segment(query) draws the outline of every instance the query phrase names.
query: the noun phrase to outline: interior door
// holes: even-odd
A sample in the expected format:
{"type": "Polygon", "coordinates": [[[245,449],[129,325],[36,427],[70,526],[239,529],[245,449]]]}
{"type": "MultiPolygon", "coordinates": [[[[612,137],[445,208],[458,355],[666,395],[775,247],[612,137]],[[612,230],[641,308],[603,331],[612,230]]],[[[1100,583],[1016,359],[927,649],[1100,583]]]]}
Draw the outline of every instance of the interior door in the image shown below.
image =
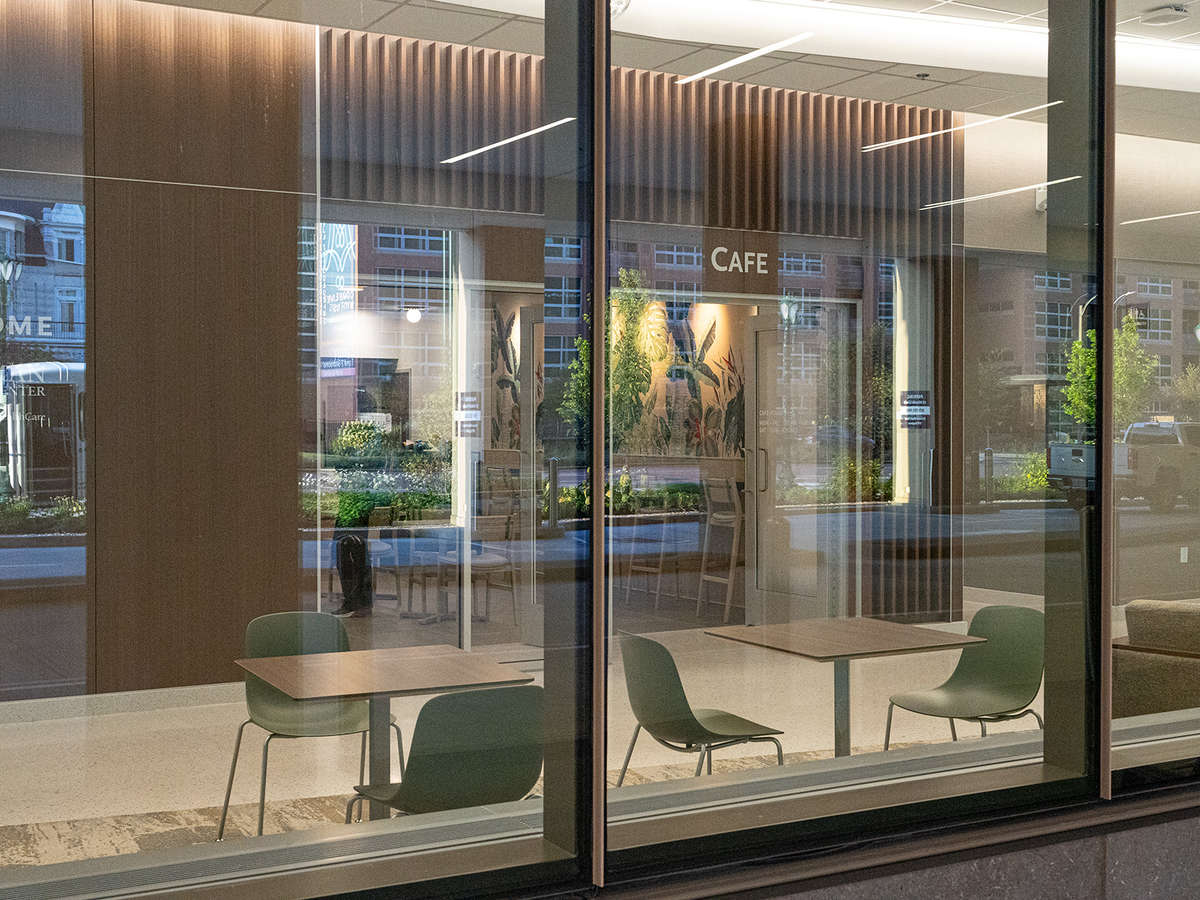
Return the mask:
{"type": "Polygon", "coordinates": [[[848,567],[856,564],[851,538],[858,523],[853,501],[864,449],[858,400],[861,377],[859,319],[855,302],[823,300],[780,303],[779,314],[754,316],[747,334],[747,361],[752,374],[747,387],[748,503],[747,623],[756,624],[856,614],[848,567]]]}

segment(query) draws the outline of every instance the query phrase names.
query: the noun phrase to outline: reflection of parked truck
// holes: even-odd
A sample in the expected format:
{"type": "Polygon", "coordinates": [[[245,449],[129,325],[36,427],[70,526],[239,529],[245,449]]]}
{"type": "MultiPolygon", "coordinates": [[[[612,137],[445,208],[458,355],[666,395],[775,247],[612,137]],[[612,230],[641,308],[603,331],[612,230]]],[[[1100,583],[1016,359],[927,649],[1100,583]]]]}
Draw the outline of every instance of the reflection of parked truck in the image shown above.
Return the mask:
{"type": "MultiPolygon", "coordinates": [[[[1180,494],[1184,494],[1193,506],[1200,500],[1200,423],[1154,423],[1131,423],[1121,441],[1113,444],[1113,477],[1115,493],[1120,497],[1141,497],[1146,499],[1154,511],[1163,512],[1173,509],[1180,494]]],[[[1090,444],[1051,442],[1047,449],[1048,480],[1051,485],[1065,491],[1072,506],[1082,506],[1086,498],[1086,491],[1094,488],[1095,470],[1095,446],[1090,444]]]]}

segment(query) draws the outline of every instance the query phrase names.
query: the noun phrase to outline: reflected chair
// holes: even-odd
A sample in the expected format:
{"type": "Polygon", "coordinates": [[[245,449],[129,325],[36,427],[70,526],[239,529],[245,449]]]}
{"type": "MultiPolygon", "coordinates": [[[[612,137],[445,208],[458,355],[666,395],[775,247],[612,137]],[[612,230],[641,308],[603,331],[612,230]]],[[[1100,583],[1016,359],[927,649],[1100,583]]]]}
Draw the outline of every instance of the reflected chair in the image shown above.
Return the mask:
{"type": "MultiPolygon", "coordinates": [[[[364,771],[369,718],[367,700],[295,700],[248,672],[245,677],[246,704],[249,717],[238,728],[228,782],[218,828],[217,840],[222,841],[242,737],[246,725],[253,723],[268,732],[262,751],[257,835],[263,832],[269,745],[273,739],[361,734],[360,780],[364,771]]],[[[297,611],[271,614],[256,618],[247,625],[245,636],[245,657],[252,658],[349,651],[348,637],[342,621],[327,613],[297,611]]],[[[396,733],[401,779],[406,771],[401,732],[393,717],[390,724],[396,733]]]]}
{"type": "Polygon", "coordinates": [[[633,493],[635,506],[632,518],[632,546],[626,571],[624,604],[629,607],[633,591],[637,590],[650,597],[650,576],[655,576],[653,609],[658,610],[662,596],[663,577],[669,560],[673,573],[671,598],[677,601],[680,599],[680,567],[679,563],[681,539],[673,525],[665,499],[660,501],[645,500],[650,494],[650,483],[648,475],[643,471],[635,476],[633,493]],[[647,556],[639,556],[638,551],[644,535],[648,535],[655,527],[658,532],[658,554],[647,556]],[[634,574],[641,574],[643,578],[642,588],[634,588],[634,574]]]}
{"type": "MultiPolygon", "coordinates": [[[[489,620],[490,587],[498,587],[511,592],[513,623],[519,627],[516,563],[509,545],[514,528],[515,514],[507,515],[481,515],[475,517],[472,535],[472,551],[470,559],[470,570],[474,597],[482,599],[480,617],[484,622],[489,620]]],[[[440,597],[442,589],[460,565],[458,549],[439,554],[438,565],[439,611],[446,613],[440,597]]]]}
{"type": "Polygon", "coordinates": [[[688,702],[674,659],[667,648],[654,640],[636,635],[624,634],[620,637],[627,690],[636,724],[616,785],[622,785],[638,736],[643,728],[662,746],[682,753],[699,753],[695,774],[699,777],[706,762],[708,775],[712,772],[712,751],[743,743],[768,742],[775,744],[778,764],[783,765],[782,743],[775,737],[783,732],[717,709],[693,709],[688,702]]]}
{"type": "Polygon", "coordinates": [[[990,606],[977,611],[969,626],[968,635],[985,638],[986,642],[965,646],[954,670],[944,684],[929,690],[893,695],[889,702],[883,749],[888,750],[894,708],[898,707],[922,715],[949,719],[952,740],[957,740],[954,719],[979,722],[982,736],[986,736],[986,723],[1011,720],[1032,714],[1040,729],[1044,726],[1041,716],[1029,707],[1040,689],[1044,666],[1044,615],[1039,610],[1010,606],[990,606]]]}
{"type": "Polygon", "coordinates": [[[725,586],[723,621],[728,623],[732,605],[736,570],[744,520],[741,494],[734,478],[702,478],[706,509],[696,615],[700,616],[705,602],[705,585],[711,583],[725,586]],[[731,543],[728,569],[724,575],[709,573],[708,568],[713,529],[729,529],[731,543]]]}
{"type": "Polygon", "coordinates": [[[401,783],[384,785],[358,785],[346,809],[346,824],[350,823],[354,805],[370,799],[410,815],[515,801],[526,798],[536,785],[543,765],[543,688],[535,685],[513,686],[436,695],[422,706],[413,729],[407,772],[401,783]]]}
{"type": "Polygon", "coordinates": [[[394,515],[394,508],[390,506],[379,506],[370,510],[368,514],[368,549],[373,570],[379,572],[390,569],[393,577],[396,605],[400,607],[400,591],[399,558],[394,533],[391,527],[394,515]]]}

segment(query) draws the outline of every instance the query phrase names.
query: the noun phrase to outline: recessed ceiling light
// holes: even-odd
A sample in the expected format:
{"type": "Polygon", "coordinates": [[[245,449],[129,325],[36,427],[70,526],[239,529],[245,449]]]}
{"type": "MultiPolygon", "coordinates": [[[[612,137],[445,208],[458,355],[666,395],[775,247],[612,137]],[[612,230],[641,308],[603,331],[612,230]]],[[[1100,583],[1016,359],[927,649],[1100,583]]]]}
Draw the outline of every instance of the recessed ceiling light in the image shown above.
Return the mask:
{"type": "Polygon", "coordinates": [[[1170,25],[1187,20],[1191,16],[1188,10],[1184,5],[1173,4],[1150,10],[1142,14],[1139,21],[1142,25],[1158,27],[1170,25]]]}

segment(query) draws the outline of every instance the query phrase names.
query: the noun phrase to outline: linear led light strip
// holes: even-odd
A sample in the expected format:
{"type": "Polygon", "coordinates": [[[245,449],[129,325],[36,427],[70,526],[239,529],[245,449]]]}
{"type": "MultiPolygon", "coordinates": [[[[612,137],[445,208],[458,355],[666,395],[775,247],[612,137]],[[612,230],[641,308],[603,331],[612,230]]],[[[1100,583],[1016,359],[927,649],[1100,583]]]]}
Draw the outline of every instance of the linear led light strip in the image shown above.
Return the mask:
{"type": "Polygon", "coordinates": [[[508,144],[528,138],[575,120],[576,117],[566,117],[544,125],[509,137],[485,146],[471,150],[441,161],[442,165],[451,164],[473,156],[479,155],[508,144]]]}
{"type": "Polygon", "coordinates": [[[1176,218],[1200,215],[1200,210],[1188,211],[1123,221],[1119,223],[1122,226],[1176,218]]]}
{"type": "Polygon", "coordinates": [[[811,32],[804,32],[734,58],[692,75],[678,78],[675,83],[681,85],[689,83],[726,69],[733,67],[807,39],[813,36],[811,32]]]}
{"type": "Polygon", "coordinates": [[[932,203],[921,207],[922,211],[940,208],[998,197],[1072,181],[1079,179],[1083,176],[1077,175],[1008,189],[967,197],[932,203]]]}
{"type": "Polygon", "coordinates": [[[992,117],[958,126],[864,146],[860,149],[864,153],[895,146],[957,131],[961,131],[981,125],[985,125],[1048,108],[1062,103],[1065,101],[1057,100],[1029,108],[998,116],[992,117]]]}

